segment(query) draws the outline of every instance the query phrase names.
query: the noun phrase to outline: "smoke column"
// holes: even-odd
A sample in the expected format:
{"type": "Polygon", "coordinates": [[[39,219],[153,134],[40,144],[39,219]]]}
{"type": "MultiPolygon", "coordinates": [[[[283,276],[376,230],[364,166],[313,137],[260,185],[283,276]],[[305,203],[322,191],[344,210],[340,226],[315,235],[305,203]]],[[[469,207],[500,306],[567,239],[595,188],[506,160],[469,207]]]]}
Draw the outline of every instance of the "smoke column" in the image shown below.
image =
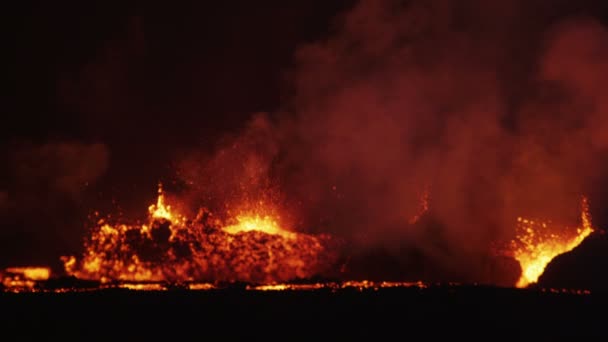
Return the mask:
{"type": "MultiPolygon", "coordinates": [[[[380,249],[415,267],[429,268],[417,273],[404,269],[398,271],[406,276],[469,281],[483,281],[494,243],[512,238],[517,216],[541,217],[564,223],[576,223],[580,199],[598,179],[607,142],[606,100],[602,97],[602,83],[608,71],[608,30],[598,21],[579,10],[580,15],[564,17],[562,13],[573,13],[572,5],[543,1],[516,1],[505,4],[488,4],[482,1],[362,1],[336,19],[329,38],[300,47],[295,55],[296,65],[292,71],[289,95],[281,111],[269,116],[256,116],[243,135],[232,139],[211,160],[189,157],[182,163],[183,176],[191,185],[198,181],[204,194],[214,193],[212,186],[205,189],[203,173],[191,165],[208,165],[224,178],[246,180],[249,186],[276,182],[285,196],[284,202],[297,219],[298,230],[329,233],[348,239],[348,252],[354,255],[380,249]],[[407,222],[419,209],[421,195],[430,191],[430,218],[413,226],[407,222]]],[[[242,182],[222,182],[223,191],[249,192],[242,182]]],[[[594,8],[591,1],[581,8],[594,8]]]]}

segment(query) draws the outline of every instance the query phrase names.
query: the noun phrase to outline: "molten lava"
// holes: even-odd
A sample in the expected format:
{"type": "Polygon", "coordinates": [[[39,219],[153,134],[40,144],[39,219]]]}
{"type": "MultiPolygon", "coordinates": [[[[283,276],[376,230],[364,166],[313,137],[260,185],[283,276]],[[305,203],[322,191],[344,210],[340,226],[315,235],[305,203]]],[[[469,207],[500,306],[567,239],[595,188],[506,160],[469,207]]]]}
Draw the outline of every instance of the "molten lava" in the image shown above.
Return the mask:
{"type": "Polygon", "coordinates": [[[45,281],[49,279],[51,272],[48,267],[11,267],[6,269],[2,272],[0,272],[0,284],[2,285],[10,291],[15,292],[30,291],[34,290],[38,282],[45,281]]]}
{"type": "Polygon", "coordinates": [[[559,234],[557,231],[557,227],[549,222],[544,222],[517,217],[517,237],[512,243],[514,257],[520,264],[522,269],[522,273],[516,285],[518,287],[525,287],[532,283],[536,282],[552,259],[575,248],[589,235],[594,231],[591,221],[587,199],[583,197],[582,204],[581,219],[580,226],[574,229],[562,228],[559,234]]]}
{"type": "Polygon", "coordinates": [[[98,280],[106,283],[114,281],[129,282],[196,282],[237,281],[267,284],[312,277],[333,266],[337,256],[331,246],[334,242],[326,235],[315,236],[288,231],[280,227],[278,218],[269,214],[270,210],[258,206],[255,212],[238,213],[234,218],[223,220],[216,218],[207,210],[201,210],[193,221],[175,212],[167,203],[160,187],[157,202],[149,207],[148,221],[144,224],[109,223],[102,219],[97,222],[97,226],[85,243],[85,251],[79,259],[73,256],[63,258],[64,266],[67,273],[81,279],[98,280]]]}
{"type": "Polygon", "coordinates": [[[5,269],[6,273],[22,275],[25,278],[30,280],[39,281],[45,280],[49,279],[50,275],[50,269],[47,267],[12,267],[5,269]]]}
{"type": "Polygon", "coordinates": [[[258,214],[242,215],[236,217],[238,223],[223,228],[224,231],[233,234],[244,232],[257,231],[272,235],[279,235],[288,239],[293,239],[298,238],[296,234],[292,232],[281,229],[275,219],[270,216],[261,216],[258,214]]]}
{"type": "Polygon", "coordinates": [[[149,212],[152,218],[157,219],[165,219],[170,221],[174,221],[177,217],[174,216],[171,212],[171,207],[165,205],[165,200],[164,195],[162,189],[162,185],[159,185],[158,192],[157,203],[149,206],[149,212]]]}

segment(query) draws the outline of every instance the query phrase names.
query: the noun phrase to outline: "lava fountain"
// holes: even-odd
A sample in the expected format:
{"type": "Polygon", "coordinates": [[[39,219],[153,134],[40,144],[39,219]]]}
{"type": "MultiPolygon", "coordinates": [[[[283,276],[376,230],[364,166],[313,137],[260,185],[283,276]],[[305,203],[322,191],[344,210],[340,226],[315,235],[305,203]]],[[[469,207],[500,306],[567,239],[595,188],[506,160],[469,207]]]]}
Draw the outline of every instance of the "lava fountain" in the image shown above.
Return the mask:
{"type": "Polygon", "coordinates": [[[114,281],[131,282],[243,282],[269,284],[313,277],[332,267],[337,259],[333,241],[328,235],[311,235],[290,231],[281,226],[280,217],[272,214],[269,206],[263,203],[256,203],[255,209],[236,213],[233,218],[219,219],[207,210],[201,209],[193,220],[183,216],[168,205],[161,187],[159,187],[157,202],[149,207],[147,223],[139,224],[113,223],[100,219],[85,243],[85,251],[80,257],[70,256],[62,258],[67,273],[81,279],[98,280],[105,283],[114,281]]]}
{"type": "Polygon", "coordinates": [[[521,288],[537,281],[544,271],[546,267],[556,256],[570,251],[579,245],[588,236],[595,230],[592,226],[587,198],[582,198],[581,219],[578,227],[574,228],[568,227],[560,227],[550,222],[517,217],[517,236],[511,243],[513,257],[521,264],[522,273],[516,285],[521,288]]]}

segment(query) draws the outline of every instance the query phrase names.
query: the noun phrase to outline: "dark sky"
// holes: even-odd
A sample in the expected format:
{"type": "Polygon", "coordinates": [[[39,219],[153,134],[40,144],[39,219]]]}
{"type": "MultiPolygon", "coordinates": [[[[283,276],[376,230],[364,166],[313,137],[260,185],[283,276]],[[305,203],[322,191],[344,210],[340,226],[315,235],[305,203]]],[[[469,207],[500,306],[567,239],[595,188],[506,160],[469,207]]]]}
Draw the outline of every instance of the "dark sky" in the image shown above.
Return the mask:
{"type": "MultiPolygon", "coordinates": [[[[275,110],[279,102],[284,77],[295,49],[301,43],[322,37],[327,30],[330,18],[347,5],[348,1],[334,1],[329,5],[318,2],[256,2],[242,1],[201,3],[196,1],[175,2],[170,5],[153,2],[106,1],[102,2],[59,1],[52,4],[43,2],[23,6],[9,17],[13,35],[5,44],[10,60],[8,68],[10,86],[5,103],[5,113],[12,113],[2,128],[2,142],[12,139],[102,141],[111,146],[113,157],[120,158],[121,149],[129,159],[142,157],[142,167],[162,167],[165,158],[149,158],[151,154],[165,153],[175,145],[210,143],[226,130],[235,129],[253,112],[275,110]]],[[[158,171],[147,171],[151,179],[158,178],[158,171]]]]}

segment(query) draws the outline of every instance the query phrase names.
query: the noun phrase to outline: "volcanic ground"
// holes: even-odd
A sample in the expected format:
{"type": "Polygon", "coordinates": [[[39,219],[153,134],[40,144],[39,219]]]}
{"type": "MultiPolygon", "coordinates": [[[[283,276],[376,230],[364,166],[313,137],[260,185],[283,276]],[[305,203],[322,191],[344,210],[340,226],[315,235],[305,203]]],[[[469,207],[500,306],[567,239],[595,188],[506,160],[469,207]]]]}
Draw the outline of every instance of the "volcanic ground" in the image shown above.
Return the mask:
{"type": "Polygon", "coordinates": [[[46,338],[57,339],[74,338],[80,340],[92,338],[112,339],[179,338],[188,337],[200,339],[218,336],[224,339],[246,338],[275,339],[378,337],[392,336],[402,338],[410,336],[427,337],[448,336],[493,338],[498,336],[547,338],[556,337],[578,337],[607,335],[601,313],[608,303],[608,296],[603,293],[584,294],[474,286],[446,286],[406,287],[361,290],[352,288],[335,291],[326,289],[313,291],[247,291],[243,287],[218,290],[151,292],[117,289],[89,292],[0,294],[2,313],[1,327],[5,336],[13,332],[24,337],[41,334],[46,338]]]}

